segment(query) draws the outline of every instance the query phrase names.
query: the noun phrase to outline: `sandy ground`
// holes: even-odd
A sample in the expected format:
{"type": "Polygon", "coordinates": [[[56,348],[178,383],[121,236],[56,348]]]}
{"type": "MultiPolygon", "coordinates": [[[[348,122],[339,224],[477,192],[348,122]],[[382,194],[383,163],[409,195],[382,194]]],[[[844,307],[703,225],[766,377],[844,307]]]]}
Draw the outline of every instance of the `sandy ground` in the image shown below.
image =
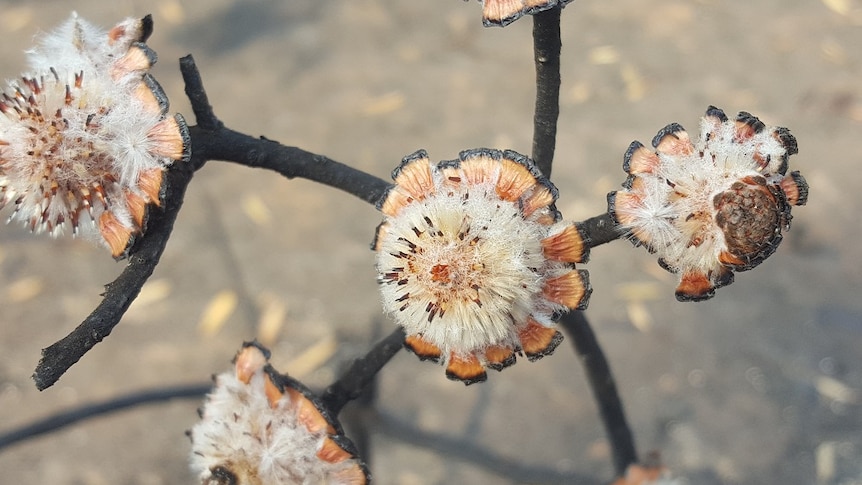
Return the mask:
{"type": "MultiPolygon", "coordinates": [[[[794,209],[793,226],[776,255],[704,304],[682,304],[673,299],[674,282],[647,252],[622,240],[594,250],[589,265],[594,291],[588,314],[613,366],[641,454],[658,449],[667,465],[691,484],[862,484],[862,265],[858,147],[862,117],[862,3],[856,0],[727,2],[666,0],[652,2],[577,0],[563,11],[563,77],[559,141],[554,176],[564,217],[579,220],[605,211],[605,194],[623,182],[622,155],[631,140],[649,141],[658,129],[674,120],[694,129],[706,105],[753,112],[768,123],[791,128],[801,152],[790,161],[812,185],[809,206],[794,209]]],[[[73,329],[97,305],[102,287],[123,269],[104,251],[81,241],[33,236],[14,224],[0,228],[0,431],[56,411],[144,388],[202,381],[225,368],[242,340],[261,335],[274,350],[274,364],[317,388],[329,384],[343,363],[360,354],[392,324],[381,317],[369,244],[380,216],[372,207],[326,187],[213,161],[196,175],[162,262],[121,325],[52,388],[40,394],[29,378],[43,348],[73,329]],[[238,304],[219,327],[201,328],[208,306],[235,296],[238,304]]],[[[157,28],[149,43],[161,56],[154,71],[177,109],[192,120],[175,59],[193,52],[218,115],[231,128],[302,147],[384,177],[407,154],[424,147],[435,160],[455,158],[459,150],[483,146],[530,151],[533,86],[530,18],[503,29],[481,27],[479,3],[456,0],[178,1],[80,0],[73,5],[82,16],[107,27],[125,16],[153,13],[157,28]]],[[[402,352],[380,375],[378,409],[385,415],[483,447],[514,463],[610,479],[609,450],[578,361],[566,343],[551,357],[536,363],[523,362],[470,388],[444,379],[443,370],[402,352]]],[[[179,401],[99,418],[0,452],[0,482],[6,484],[193,484],[186,464],[189,445],[184,433],[196,420],[197,401],[179,401]]],[[[402,441],[382,432],[371,435],[373,472],[379,484],[534,482],[402,441]]],[[[68,2],[2,2],[0,58],[7,79],[20,73],[33,35],[64,21],[72,7],[68,2]]]]}

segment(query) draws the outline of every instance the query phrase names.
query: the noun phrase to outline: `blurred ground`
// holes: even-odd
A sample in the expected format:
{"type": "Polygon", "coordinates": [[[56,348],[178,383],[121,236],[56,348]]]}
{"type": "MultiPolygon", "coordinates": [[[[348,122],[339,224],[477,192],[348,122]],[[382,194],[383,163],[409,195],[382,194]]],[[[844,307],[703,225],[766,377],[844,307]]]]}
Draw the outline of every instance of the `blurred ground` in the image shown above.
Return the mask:
{"type": "MultiPolygon", "coordinates": [[[[694,129],[707,105],[752,112],[768,123],[792,128],[801,150],[790,162],[812,185],[809,206],[794,210],[793,226],[776,255],[707,302],[684,305],[673,300],[674,283],[646,252],[622,241],[595,249],[588,265],[594,290],[588,314],[611,362],[641,454],[659,449],[667,465],[691,484],[862,484],[862,265],[858,147],[862,120],[862,1],[763,0],[758,2],[577,0],[563,11],[563,77],[560,131],[554,176],[564,217],[579,220],[605,211],[605,194],[623,182],[622,155],[631,140],[649,141],[658,129],[674,120],[694,129]]],[[[102,287],[123,269],[104,251],[77,240],[35,237],[13,224],[0,229],[0,431],[65,408],[152,386],[201,381],[225,369],[241,341],[259,335],[271,340],[275,364],[316,388],[330,383],[342,362],[357,356],[392,326],[380,316],[370,243],[379,216],[372,207],[328,188],[213,161],[196,176],[161,264],[122,324],[52,388],[38,393],[29,378],[43,348],[72,330],[97,304],[102,287]],[[238,303],[219,328],[198,326],[215,301],[229,307],[233,296],[238,303]]],[[[455,0],[177,1],[53,2],[3,2],[0,19],[2,76],[13,79],[24,67],[24,51],[37,31],[53,28],[75,8],[83,17],[107,27],[126,16],[153,13],[157,28],[149,43],[161,57],[154,72],[178,110],[192,120],[175,61],[193,52],[218,115],[231,128],[302,147],[384,177],[407,154],[424,147],[435,160],[455,158],[460,149],[487,146],[530,152],[533,90],[531,18],[502,29],[481,27],[479,3],[455,0]]],[[[578,361],[566,342],[553,356],[536,363],[523,362],[470,388],[444,379],[443,370],[402,352],[381,374],[378,404],[382,413],[486,447],[518,463],[610,479],[609,449],[578,361]]],[[[189,445],[183,432],[194,424],[198,402],[186,401],[142,408],[88,422],[11,448],[0,454],[0,482],[12,484],[193,484],[185,463],[189,445]]],[[[517,480],[374,433],[371,460],[378,484],[507,483],[517,480]]]]}

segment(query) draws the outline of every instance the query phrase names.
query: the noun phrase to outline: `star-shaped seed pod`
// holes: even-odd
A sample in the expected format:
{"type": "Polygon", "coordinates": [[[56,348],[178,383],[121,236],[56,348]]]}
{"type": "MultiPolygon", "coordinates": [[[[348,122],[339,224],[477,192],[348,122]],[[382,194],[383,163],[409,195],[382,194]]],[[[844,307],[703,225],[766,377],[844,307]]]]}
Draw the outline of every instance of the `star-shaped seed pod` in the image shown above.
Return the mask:
{"type": "Polygon", "coordinates": [[[188,433],[192,441],[191,468],[199,477],[201,485],[249,485],[303,483],[321,483],[348,485],[363,485],[370,481],[369,471],[357,456],[356,447],[345,436],[338,422],[306,387],[288,376],[280,374],[268,363],[270,351],[256,343],[245,343],[236,356],[234,370],[217,376],[215,387],[201,411],[201,421],[188,433]]]}
{"type": "Polygon", "coordinates": [[[463,150],[458,160],[431,163],[424,149],[406,157],[392,175],[395,183],[378,205],[385,217],[376,234],[377,267],[384,310],[406,331],[406,346],[422,359],[443,363],[448,377],[468,384],[486,380],[486,368],[500,370],[514,363],[518,352],[533,361],[553,352],[563,337],[554,327],[554,314],[586,307],[591,290],[586,271],[575,269],[574,263],[585,262],[589,247],[578,227],[562,220],[554,205],[558,190],[541,174],[530,159],[515,152],[486,149],[463,150]]]}
{"type": "Polygon", "coordinates": [[[483,24],[486,26],[505,26],[517,20],[525,15],[530,15],[557,7],[562,7],[573,0],[479,0],[483,6],[483,24]]]}
{"type": "Polygon", "coordinates": [[[99,240],[117,258],[125,256],[135,236],[142,234],[146,225],[148,206],[162,204],[164,169],[175,161],[186,161],[191,154],[187,124],[180,115],[168,116],[169,102],[161,87],[148,71],[156,60],[156,54],[144,43],[152,31],[152,18],[126,19],[107,32],[74,15],[55,31],[42,37],[35,48],[28,52],[31,72],[10,83],[0,95],[0,208],[8,204],[15,207],[8,221],[18,220],[35,232],[47,232],[56,237],[70,226],[73,234],[99,240]]]}
{"type": "Polygon", "coordinates": [[[700,137],[694,143],[680,124],[670,124],[658,132],[652,143],[655,150],[648,149],[639,142],[633,142],[625,154],[623,168],[630,174],[621,191],[608,194],[609,212],[635,243],[658,255],[661,266],[681,277],[675,295],[679,301],[699,301],[713,297],[715,289],[733,282],[734,272],[752,269],[774,253],[782,239],[782,231],[789,230],[792,205],[805,205],[808,195],[808,184],[799,172],[788,172],[790,156],[798,152],[796,140],[787,128],[767,126],[751,113],[741,112],[731,121],[721,109],[710,106],[701,122],[700,137]]]}

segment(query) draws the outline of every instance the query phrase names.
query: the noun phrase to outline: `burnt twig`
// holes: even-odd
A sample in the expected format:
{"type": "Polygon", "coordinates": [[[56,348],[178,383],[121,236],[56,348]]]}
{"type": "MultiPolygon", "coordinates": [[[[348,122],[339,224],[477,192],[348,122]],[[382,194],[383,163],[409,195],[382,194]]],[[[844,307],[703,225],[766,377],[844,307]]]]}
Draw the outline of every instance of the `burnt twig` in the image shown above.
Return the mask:
{"type": "Polygon", "coordinates": [[[213,383],[205,383],[162,388],[136,392],[101,402],[83,405],[73,409],[64,411],[12,430],[0,436],[0,450],[11,445],[52,432],[85,420],[145,404],[155,403],[178,399],[200,398],[211,389],[213,383]]]}
{"type": "Polygon", "coordinates": [[[577,224],[583,234],[587,234],[589,247],[592,248],[615,240],[625,236],[625,232],[619,228],[617,224],[609,214],[606,212],[597,216],[588,219],[577,224]]]}
{"type": "Polygon", "coordinates": [[[147,224],[147,234],[135,242],[131,249],[128,264],[121,274],[112,283],[108,284],[102,301],[90,315],[68,335],[42,351],[42,357],[32,376],[39,390],[44,390],[51,386],[89,350],[108,336],[137,296],[158,263],[172,232],[173,226],[183,202],[185,192],[195,170],[205,162],[194,156],[188,163],[176,163],[165,174],[166,191],[163,208],[151,208],[147,224]]]}
{"type": "Polygon", "coordinates": [[[623,406],[617,391],[615,382],[608,363],[598,342],[583,312],[573,311],[562,316],[560,323],[569,335],[574,347],[582,362],[597,404],[612,450],[615,471],[617,476],[624,476],[627,466],[638,461],[633,438],[625,416],[623,406]]]}
{"type": "Polygon", "coordinates": [[[537,166],[546,177],[550,178],[555,149],[558,115],[559,117],[560,69],[560,58],[561,46],[560,25],[561,7],[556,7],[533,15],[533,29],[534,57],[536,73],[536,96],[534,116],[534,128],[532,150],[532,157],[537,166]]]}
{"type": "Polygon", "coordinates": [[[386,363],[402,348],[405,337],[403,330],[399,326],[395,331],[378,343],[362,358],[356,359],[349,369],[335,382],[326,389],[321,396],[321,400],[330,412],[337,415],[348,402],[361,396],[363,392],[386,363]]]}

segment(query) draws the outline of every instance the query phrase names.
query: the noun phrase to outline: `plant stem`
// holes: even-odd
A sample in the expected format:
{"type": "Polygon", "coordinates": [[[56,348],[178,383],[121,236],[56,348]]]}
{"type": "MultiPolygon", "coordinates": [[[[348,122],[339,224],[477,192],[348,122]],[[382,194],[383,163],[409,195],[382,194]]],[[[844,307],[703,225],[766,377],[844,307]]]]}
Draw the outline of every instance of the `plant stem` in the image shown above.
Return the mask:
{"type": "Polygon", "coordinates": [[[197,384],[177,386],[141,391],[97,403],[86,404],[70,410],[66,410],[12,430],[0,436],[0,450],[13,444],[46,434],[94,417],[101,416],[145,404],[155,403],[178,399],[201,399],[212,387],[212,383],[197,384]]]}
{"type": "Polygon", "coordinates": [[[182,205],[186,189],[196,169],[205,162],[193,156],[188,163],[176,163],[165,174],[166,190],[162,209],[150,207],[146,237],[139,238],[131,248],[128,264],[121,274],[111,283],[107,285],[102,301],[85,320],[68,335],[42,351],[42,356],[32,376],[38,389],[44,390],[53,385],[69,368],[80,360],[87,352],[111,333],[155,269],[171,235],[174,223],[182,205]]]}
{"type": "Polygon", "coordinates": [[[624,411],[609,364],[583,312],[573,311],[566,314],[560,319],[560,323],[570,336],[574,347],[583,364],[591,388],[598,406],[604,427],[611,445],[616,476],[624,476],[626,470],[629,465],[638,461],[632,433],[627,423],[624,411]]]}
{"type": "Polygon", "coordinates": [[[321,401],[333,415],[337,415],[348,402],[361,396],[363,392],[374,379],[378,373],[403,346],[405,335],[402,329],[399,327],[375,346],[363,357],[355,360],[349,369],[335,382],[326,389],[321,396],[321,401]]]}
{"type": "Polygon", "coordinates": [[[561,46],[560,25],[561,7],[556,7],[533,15],[533,29],[534,57],[536,73],[536,96],[534,116],[534,127],[532,151],[532,159],[544,175],[550,179],[555,150],[557,122],[559,114],[560,72],[560,58],[561,46]]]}

